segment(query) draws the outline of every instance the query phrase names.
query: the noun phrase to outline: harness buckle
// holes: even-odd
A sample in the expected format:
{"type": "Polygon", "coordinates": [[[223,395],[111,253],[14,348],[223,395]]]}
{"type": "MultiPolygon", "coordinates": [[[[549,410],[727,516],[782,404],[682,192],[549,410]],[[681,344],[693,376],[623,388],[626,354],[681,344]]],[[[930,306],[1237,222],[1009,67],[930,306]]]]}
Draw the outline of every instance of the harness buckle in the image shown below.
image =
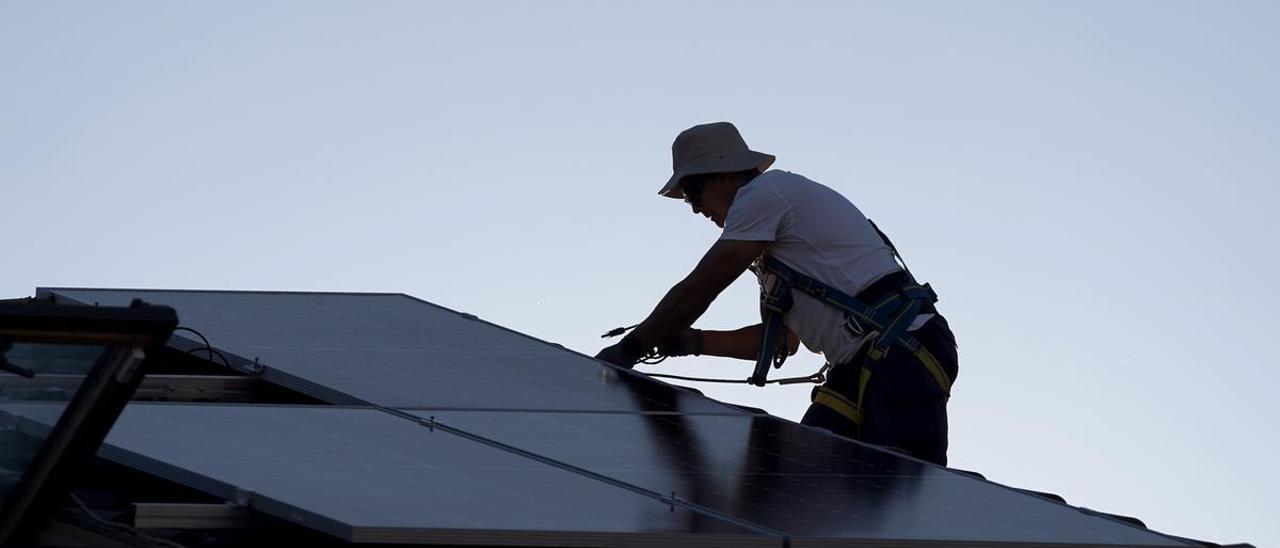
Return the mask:
{"type": "Polygon", "coordinates": [[[774,275],[771,283],[762,285],[760,297],[762,306],[771,311],[781,314],[785,314],[792,306],[794,302],[790,286],[774,275]]]}
{"type": "Polygon", "coordinates": [[[863,336],[867,331],[865,327],[859,322],[855,314],[847,314],[843,327],[848,334],[855,338],[863,336]]]}

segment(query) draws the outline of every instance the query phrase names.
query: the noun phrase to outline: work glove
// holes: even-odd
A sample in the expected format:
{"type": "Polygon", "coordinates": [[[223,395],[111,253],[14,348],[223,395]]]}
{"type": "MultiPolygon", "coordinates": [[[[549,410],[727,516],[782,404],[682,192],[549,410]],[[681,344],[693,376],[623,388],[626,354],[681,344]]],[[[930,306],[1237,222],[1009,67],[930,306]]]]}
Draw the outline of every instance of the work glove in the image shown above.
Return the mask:
{"type": "Polygon", "coordinates": [[[669,357],[673,357],[693,355],[697,356],[702,353],[703,341],[703,334],[701,330],[690,328],[686,328],[675,336],[661,343],[659,343],[657,347],[660,354],[669,357]]]}
{"type": "Polygon", "coordinates": [[[631,336],[626,336],[618,343],[603,349],[595,356],[596,359],[629,369],[633,368],[634,366],[646,352],[631,336]]]}

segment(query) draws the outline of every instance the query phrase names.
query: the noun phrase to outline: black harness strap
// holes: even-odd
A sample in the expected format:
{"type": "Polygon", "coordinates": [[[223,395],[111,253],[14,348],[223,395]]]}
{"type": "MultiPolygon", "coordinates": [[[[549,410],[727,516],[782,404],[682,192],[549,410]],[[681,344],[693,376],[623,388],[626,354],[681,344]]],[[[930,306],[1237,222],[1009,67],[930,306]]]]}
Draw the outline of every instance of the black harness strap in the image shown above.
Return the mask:
{"type": "MultiPolygon", "coordinates": [[[[890,289],[872,305],[796,270],[770,255],[763,254],[753,267],[761,279],[761,308],[763,327],[762,347],[750,382],[758,386],[765,386],[770,368],[780,367],[786,358],[785,329],[782,319],[793,303],[792,290],[798,290],[843,311],[846,316],[845,329],[855,336],[870,335],[865,356],[872,363],[882,360],[895,345],[911,353],[924,366],[946,394],[950,393],[951,382],[939,362],[908,330],[912,322],[927,307],[931,312],[938,296],[928,284],[917,283],[891,241],[874,223],[870,224],[901,264],[906,274],[905,283],[890,289]]],[[[856,399],[840,394],[825,386],[815,387],[813,401],[831,408],[858,425],[862,423],[863,415],[862,402],[872,373],[869,362],[861,370],[856,399]]]]}

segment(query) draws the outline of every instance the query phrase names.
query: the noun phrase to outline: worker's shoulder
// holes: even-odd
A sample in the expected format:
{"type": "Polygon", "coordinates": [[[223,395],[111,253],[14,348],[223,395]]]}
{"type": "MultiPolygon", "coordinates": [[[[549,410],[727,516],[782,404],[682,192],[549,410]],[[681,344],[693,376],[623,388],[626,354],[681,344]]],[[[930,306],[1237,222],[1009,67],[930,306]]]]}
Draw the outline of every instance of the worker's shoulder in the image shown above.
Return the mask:
{"type": "Polygon", "coordinates": [[[755,187],[754,192],[762,192],[779,196],[784,198],[818,194],[822,195],[834,192],[832,189],[807,177],[793,172],[781,170],[769,170],[756,177],[746,188],[755,187]]]}

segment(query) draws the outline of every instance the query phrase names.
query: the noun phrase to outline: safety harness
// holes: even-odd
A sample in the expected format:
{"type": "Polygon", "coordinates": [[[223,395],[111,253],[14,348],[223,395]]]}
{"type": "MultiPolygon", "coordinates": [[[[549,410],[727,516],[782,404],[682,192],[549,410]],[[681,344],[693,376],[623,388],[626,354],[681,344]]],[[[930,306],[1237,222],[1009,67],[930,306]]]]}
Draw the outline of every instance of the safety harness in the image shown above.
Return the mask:
{"type": "MultiPolygon", "coordinates": [[[[935,303],[939,300],[930,285],[917,282],[894,245],[875,223],[867,220],[901,264],[908,283],[889,290],[873,303],[865,302],[792,268],[766,253],[750,267],[761,278],[762,347],[752,376],[746,380],[691,377],[665,374],[651,374],[649,376],[708,382],[748,383],[758,386],[811,382],[816,384],[811,397],[813,402],[830,408],[860,427],[863,421],[863,401],[873,368],[864,365],[859,375],[857,393],[851,398],[825,386],[826,373],[833,365],[829,363],[810,376],[768,380],[769,369],[781,367],[789,355],[783,318],[794,303],[792,291],[797,290],[843,311],[847,317],[842,327],[854,338],[866,337],[866,357],[872,363],[881,361],[896,346],[912,354],[926,369],[946,395],[950,395],[951,381],[939,361],[919,340],[907,331],[926,303],[935,303]]],[[[652,352],[641,359],[641,363],[659,363],[666,357],[652,352]]],[[[617,336],[636,326],[611,330],[605,337],[617,336]]]]}
{"type": "MultiPolygon", "coordinates": [[[[918,284],[908,272],[909,283],[889,292],[873,304],[862,301],[816,279],[797,271],[766,253],[757,262],[755,267],[762,276],[761,304],[764,335],[760,354],[750,382],[758,386],[765,386],[770,368],[781,367],[787,355],[783,317],[793,304],[792,290],[797,290],[843,311],[847,315],[843,328],[854,338],[867,337],[866,357],[873,363],[882,360],[896,346],[912,354],[920,361],[946,394],[950,393],[951,382],[939,361],[907,330],[925,304],[938,302],[936,294],[928,284],[918,284]]],[[[851,398],[824,385],[816,387],[812,396],[813,402],[830,408],[860,426],[862,422],[863,399],[872,374],[872,367],[862,367],[856,396],[851,398]]]]}

